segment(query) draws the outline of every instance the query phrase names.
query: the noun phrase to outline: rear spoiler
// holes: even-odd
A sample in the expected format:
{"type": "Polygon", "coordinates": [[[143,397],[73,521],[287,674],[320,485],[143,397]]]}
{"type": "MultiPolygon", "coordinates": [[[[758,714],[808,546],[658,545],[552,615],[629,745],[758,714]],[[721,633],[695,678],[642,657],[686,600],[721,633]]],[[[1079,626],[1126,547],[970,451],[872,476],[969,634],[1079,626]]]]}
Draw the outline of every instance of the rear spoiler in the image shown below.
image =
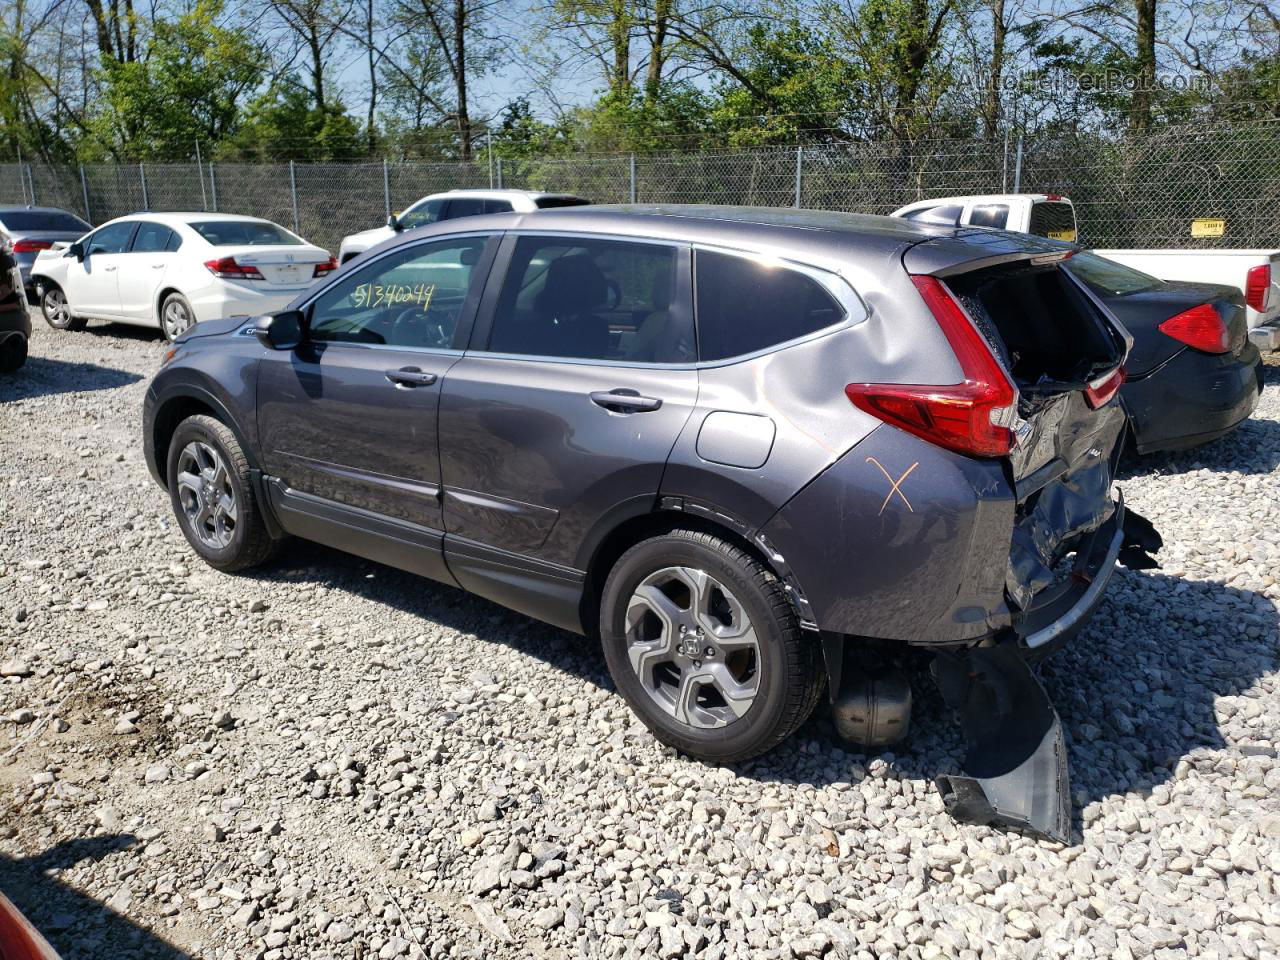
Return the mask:
{"type": "Polygon", "coordinates": [[[945,277],[1011,262],[1049,263],[1064,260],[1083,249],[1077,245],[1028,234],[978,228],[959,228],[951,234],[922,240],[908,247],[903,253],[903,263],[908,273],[945,277]]]}

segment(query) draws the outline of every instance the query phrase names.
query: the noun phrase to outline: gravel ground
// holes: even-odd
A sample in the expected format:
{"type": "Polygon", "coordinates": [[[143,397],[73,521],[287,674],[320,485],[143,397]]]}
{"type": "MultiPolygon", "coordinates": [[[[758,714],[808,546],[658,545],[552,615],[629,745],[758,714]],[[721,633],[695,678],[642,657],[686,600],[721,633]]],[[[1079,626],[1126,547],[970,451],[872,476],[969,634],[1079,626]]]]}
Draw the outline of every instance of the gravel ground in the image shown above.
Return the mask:
{"type": "Polygon", "coordinates": [[[0,884],[70,958],[706,957],[1252,957],[1280,955],[1280,685],[1276,682],[1280,587],[1280,367],[1273,364],[1258,415],[1229,438],[1195,452],[1141,461],[1121,481],[1129,503],[1156,523],[1167,541],[1162,572],[1119,572],[1088,632],[1042,671],[1068,731],[1078,839],[1067,847],[952,822],[930,783],[936,773],[956,770],[963,746],[936,693],[920,687],[912,739],[896,751],[868,755],[842,747],[821,714],[772,756],[734,768],[708,768],[661,748],[631,716],[590,645],[459,592],[328,550],[297,543],[266,571],[225,577],[195,561],[144,466],[138,430],[143,393],[164,346],[147,332],[93,323],[83,334],[54,334],[38,319],[29,365],[0,388],[0,884]]]}

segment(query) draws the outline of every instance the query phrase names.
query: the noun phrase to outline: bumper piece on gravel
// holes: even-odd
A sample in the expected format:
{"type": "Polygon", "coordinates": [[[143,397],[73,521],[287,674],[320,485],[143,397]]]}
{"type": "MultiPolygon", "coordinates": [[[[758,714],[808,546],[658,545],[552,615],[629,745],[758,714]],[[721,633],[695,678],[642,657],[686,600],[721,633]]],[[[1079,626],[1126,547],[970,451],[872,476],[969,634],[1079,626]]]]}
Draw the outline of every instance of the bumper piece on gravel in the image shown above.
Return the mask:
{"type": "Polygon", "coordinates": [[[941,775],[936,781],[948,813],[958,821],[1016,829],[1065,843],[1070,841],[1072,819],[1067,755],[1060,721],[1053,706],[1027,661],[1012,642],[998,646],[938,655],[934,663],[935,678],[946,701],[959,712],[967,744],[963,775],[941,775]]]}

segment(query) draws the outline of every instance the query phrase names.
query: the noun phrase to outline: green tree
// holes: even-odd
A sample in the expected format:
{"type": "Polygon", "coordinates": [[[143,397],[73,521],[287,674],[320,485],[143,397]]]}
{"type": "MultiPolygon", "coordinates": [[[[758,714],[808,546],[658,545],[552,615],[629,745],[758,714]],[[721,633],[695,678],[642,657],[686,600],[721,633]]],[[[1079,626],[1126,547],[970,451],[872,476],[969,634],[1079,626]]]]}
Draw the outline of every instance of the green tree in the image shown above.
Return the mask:
{"type": "Polygon", "coordinates": [[[213,146],[234,132],[239,121],[242,101],[262,80],[265,53],[244,28],[226,28],[217,23],[222,10],[221,0],[199,0],[191,10],[174,21],[157,20],[144,57],[128,62],[105,58],[102,65],[103,109],[91,122],[95,135],[117,155],[146,160],[189,154],[197,141],[213,146]]]}
{"type": "Polygon", "coordinates": [[[340,102],[330,98],[323,109],[315,107],[313,91],[288,76],[256,98],[249,104],[243,121],[235,135],[223,143],[217,153],[218,159],[263,160],[338,160],[355,159],[363,155],[363,139],[360,123],[349,114],[340,102]]]}

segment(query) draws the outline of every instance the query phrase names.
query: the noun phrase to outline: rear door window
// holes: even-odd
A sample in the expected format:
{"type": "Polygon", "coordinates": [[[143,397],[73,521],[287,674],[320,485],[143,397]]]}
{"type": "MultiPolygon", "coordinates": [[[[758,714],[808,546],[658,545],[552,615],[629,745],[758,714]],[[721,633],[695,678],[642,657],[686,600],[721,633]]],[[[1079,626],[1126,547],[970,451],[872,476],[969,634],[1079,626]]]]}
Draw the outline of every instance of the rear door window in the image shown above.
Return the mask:
{"type": "Polygon", "coordinates": [[[1055,201],[1044,201],[1033,204],[1030,217],[1028,232],[1036,235],[1067,242],[1076,242],[1077,236],[1074,208],[1071,204],[1055,201]]]}
{"type": "Polygon", "coordinates": [[[487,350],[495,353],[638,363],[691,363],[695,358],[691,317],[678,294],[679,249],[672,244],[631,242],[582,237],[530,236],[517,239],[494,316],[487,350]]]}
{"type": "Polygon", "coordinates": [[[999,229],[1004,229],[1007,225],[1010,206],[1003,204],[978,204],[973,207],[969,217],[969,225],[999,229]]]}
{"type": "Polygon", "coordinates": [[[547,197],[540,197],[535,200],[535,206],[539,209],[547,209],[586,205],[589,205],[590,201],[579,197],[567,196],[549,196],[547,197]]]}
{"type": "Polygon", "coordinates": [[[151,222],[141,222],[132,243],[131,252],[162,252],[168,250],[174,234],[167,226],[151,222]]]}
{"type": "Polygon", "coordinates": [[[844,320],[848,311],[818,279],[800,270],[757,257],[697,249],[695,253],[695,294],[697,330],[700,360],[711,361],[746,355],[820,331],[844,320]]]}
{"type": "Polygon", "coordinates": [[[453,198],[448,201],[441,219],[448,220],[469,216],[479,215],[486,212],[484,199],[472,197],[465,197],[461,198],[453,198]]]}
{"type": "Polygon", "coordinates": [[[513,211],[513,206],[509,201],[493,199],[488,199],[484,201],[483,212],[487,214],[498,213],[507,213],[513,211]]]}

